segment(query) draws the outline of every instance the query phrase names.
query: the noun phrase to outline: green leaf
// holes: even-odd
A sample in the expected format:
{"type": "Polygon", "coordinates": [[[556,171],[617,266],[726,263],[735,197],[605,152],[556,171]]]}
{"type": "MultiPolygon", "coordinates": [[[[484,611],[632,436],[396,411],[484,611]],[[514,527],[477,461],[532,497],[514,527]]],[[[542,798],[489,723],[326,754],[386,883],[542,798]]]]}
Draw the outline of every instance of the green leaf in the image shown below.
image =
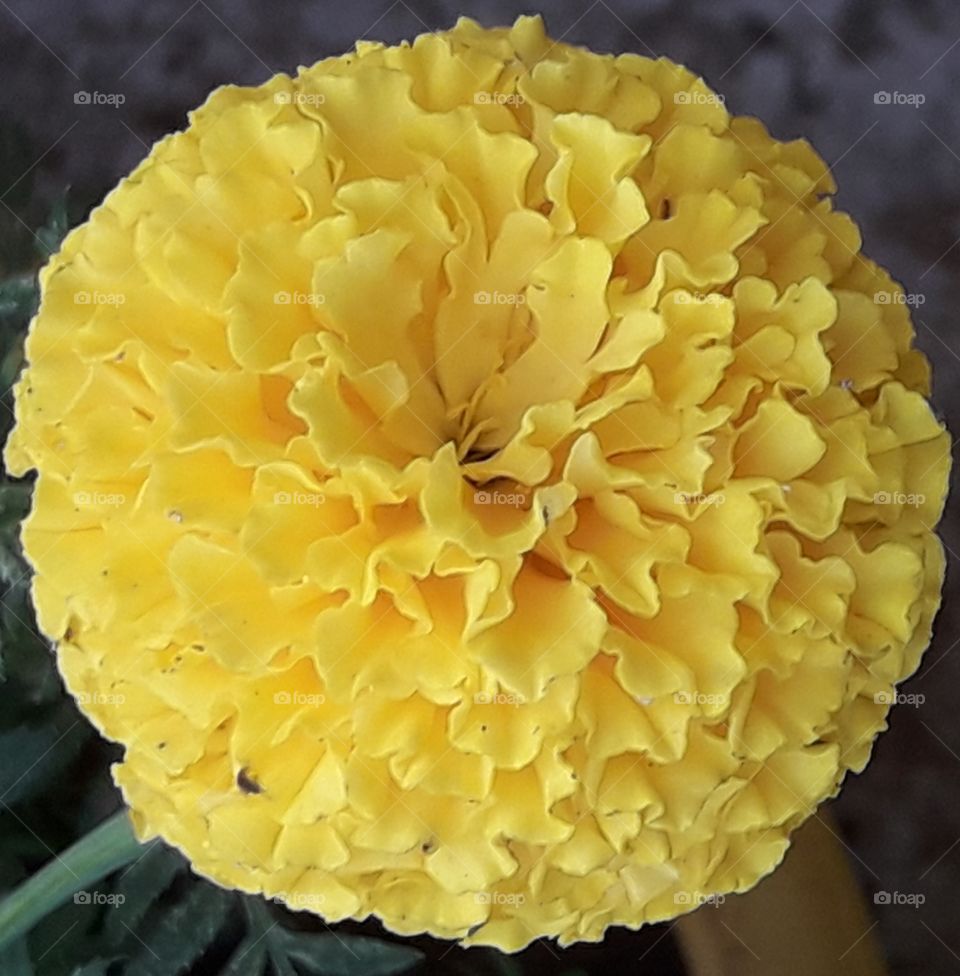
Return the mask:
{"type": "MultiPolygon", "coordinates": [[[[14,210],[21,209],[29,203],[32,189],[32,183],[35,172],[31,166],[35,159],[36,148],[23,125],[6,116],[0,119],[0,190],[3,194],[6,205],[14,210]]],[[[8,261],[15,255],[8,254],[11,241],[0,240],[0,252],[8,261]]],[[[4,219],[11,218],[5,213],[4,219]]]]}
{"type": "Polygon", "coordinates": [[[20,522],[30,508],[31,485],[26,482],[0,482],[0,598],[0,682],[6,677],[6,646],[18,643],[18,635],[30,631],[34,618],[32,609],[26,597],[29,571],[21,553],[19,541],[19,530],[20,522]]]}
{"type": "Polygon", "coordinates": [[[107,976],[110,966],[118,960],[114,959],[97,958],[77,967],[71,972],[70,976],[107,976]]]}
{"type": "Polygon", "coordinates": [[[36,708],[42,704],[57,703],[76,714],[65,695],[51,647],[36,630],[27,586],[23,584],[10,589],[3,595],[0,610],[0,651],[4,664],[4,678],[9,684],[3,689],[4,700],[0,723],[7,727],[24,722],[28,717],[37,715],[36,708]]]}
{"type": "Polygon", "coordinates": [[[0,953],[0,971],[6,976],[34,976],[34,971],[25,940],[21,939],[11,945],[5,950],[0,953]]]}
{"type": "Polygon", "coordinates": [[[204,954],[221,930],[227,918],[233,899],[232,895],[212,884],[192,884],[180,900],[164,911],[156,921],[152,919],[136,933],[143,944],[130,965],[130,973],[139,976],[177,976],[204,954]]]}
{"type": "Polygon", "coordinates": [[[30,509],[31,486],[28,482],[0,483],[0,583],[10,585],[21,582],[27,569],[20,553],[18,538],[20,522],[30,509]]]}
{"type": "Polygon", "coordinates": [[[270,958],[274,976],[299,976],[292,964],[282,950],[275,950],[270,953],[270,958]]]}
{"type": "MultiPolygon", "coordinates": [[[[500,976],[522,976],[523,972],[523,968],[514,958],[503,953],[495,949],[490,950],[491,964],[500,976]]],[[[569,974],[564,974],[564,976],[569,976],[569,974]]]]}
{"type": "Polygon", "coordinates": [[[70,902],[74,894],[102,879],[135,858],[141,847],[134,833],[128,812],[121,810],[90,832],[78,842],[53,859],[0,901],[0,947],[11,945],[34,928],[38,921],[47,917],[55,909],[70,902]]]}
{"type": "Polygon", "coordinates": [[[269,932],[267,938],[289,958],[310,973],[319,976],[390,976],[407,971],[420,961],[423,954],[412,948],[369,937],[345,935],[294,932],[277,926],[269,932]]]}
{"type": "Polygon", "coordinates": [[[83,731],[78,718],[69,728],[63,730],[53,723],[34,726],[22,726],[0,734],[0,796],[7,805],[14,804],[43,786],[52,769],[60,769],[75,753],[74,742],[83,738],[83,731]],[[75,730],[77,735],[70,738],[75,730]]]}
{"type": "Polygon", "coordinates": [[[5,530],[18,528],[17,523],[29,512],[32,489],[32,485],[24,480],[14,482],[6,482],[0,485],[0,522],[5,530]]]}
{"type": "Polygon", "coordinates": [[[71,901],[53,912],[32,928],[27,941],[38,976],[64,976],[78,966],[103,955],[91,937],[91,930],[102,914],[100,906],[79,905],[71,901]]]}
{"type": "Polygon", "coordinates": [[[178,874],[186,869],[186,862],[182,856],[158,840],[148,847],[140,858],[124,870],[114,884],[114,892],[124,899],[107,916],[104,928],[107,945],[118,948],[142,922],[153,904],[170,886],[178,874]]]}
{"type": "MultiPolygon", "coordinates": [[[[419,962],[423,954],[408,946],[366,936],[291,931],[279,924],[283,914],[262,899],[224,890],[191,874],[181,854],[158,841],[148,848],[137,844],[123,810],[14,890],[0,905],[0,942],[5,934],[13,946],[25,931],[31,930],[30,946],[37,955],[38,976],[107,976],[115,970],[125,976],[177,976],[203,961],[204,976],[389,976],[406,972],[419,962]],[[99,893],[114,896],[96,903],[65,897],[100,879],[99,893]],[[111,866],[123,872],[109,881],[106,875],[111,866]],[[215,967],[211,959],[228,955],[228,960],[215,967]],[[240,905],[245,910],[242,917],[234,910],[240,905]],[[245,919],[246,932],[237,925],[245,919]],[[79,967],[76,960],[90,960],[79,967]]],[[[0,968],[2,976],[15,970],[0,968]]]]}
{"type": "MultiPolygon", "coordinates": [[[[19,375],[24,362],[24,354],[22,336],[18,330],[18,334],[0,358],[0,396],[8,397],[14,383],[19,375]]],[[[6,431],[12,424],[12,417],[6,411],[2,430],[6,431]]]]}
{"type": "Polygon", "coordinates": [[[38,296],[38,288],[36,279],[33,274],[11,277],[0,283],[0,316],[21,320],[25,323],[35,312],[38,296]]]}
{"type": "Polygon", "coordinates": [[[251,935],[241,941],[232,955],[226,967],[221,970],[219,976],[261,976],[266,966],[267,960],[267,948],[262,939],[251,935]]]}
{"type": "Polygon", "coordinates": [[[58,250],[62,241],[66,234],[69,227],[69,220],[67,206],[67,194],[65,190],[54,204],[46,224],[36,231],[37,247],[41,257],[45,260],[58,250]]]}
{"type": "Polygon", "coordinates": [[[271,917],[264,900],[255,896],[243,896],[242,903],[251,938],[258,944],[264,946],[265,954],[269,959],[273,976],[298,976],[284,952],[269,937],[278,924],[271,917]]]}

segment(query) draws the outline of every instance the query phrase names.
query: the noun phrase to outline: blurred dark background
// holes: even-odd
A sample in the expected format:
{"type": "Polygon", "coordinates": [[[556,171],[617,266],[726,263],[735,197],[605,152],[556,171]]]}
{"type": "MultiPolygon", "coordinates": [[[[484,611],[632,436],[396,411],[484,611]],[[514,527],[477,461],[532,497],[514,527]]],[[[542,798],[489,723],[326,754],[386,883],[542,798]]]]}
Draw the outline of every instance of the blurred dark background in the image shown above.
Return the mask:
{"type": "MultiPolygon", "coordinates": [[[[552,36],[605,51],[666,55],[691,67],[726,97],[731,112],[759,116],[779,139],[805,136],[835,169],[839,207],[852,213],[863,231],[865,252],[891,270],[917,302],[914,318],[920,346],[935,363],[935,405],[952,430],[960,430],[960,339],[954,322],[960,299],[960,8],[956,0],[596,0],[561,0],[540,7],[552,36]]],[[[221,83],[258,84],[274,73],[345,51],[360,37],[391,42],[450,26],[461,13],[494,27],[537,9],[508,0],[352,0],[348,3],[240,0],[0,0],[0,157],[26,152],[30,167],[0,189],[0,263],[5,241],[41,224],[69,185],[71,217],[77,219],[144,156],[154,139],[185,124],[185,113],[221,83]],[[122,104],[77,104],[78,91],[122,96],[122,104]]],[[[865,774],[848,781],[841,797],[830,804],[868,898],[878,891],[923,893],[924,905],[871,905],[891,970],[900,976],[960,973],[960,755],[958,559],[960,534],[955,505],[944,520],[943,537],[949,552],[948,584],[933,643],[920,670],[902,690],[925,698],[920,707],[898,706],[865,774]]],[[[678,957],[667,927],[658,925],[636,935],[616,930],[602,945],[567,951],[561,964],[547,945],[534,945],[524,958],[532,971],[679,973],[678,957]]],[[[465,956],[454,949],[445,964],[465,956]]]]}

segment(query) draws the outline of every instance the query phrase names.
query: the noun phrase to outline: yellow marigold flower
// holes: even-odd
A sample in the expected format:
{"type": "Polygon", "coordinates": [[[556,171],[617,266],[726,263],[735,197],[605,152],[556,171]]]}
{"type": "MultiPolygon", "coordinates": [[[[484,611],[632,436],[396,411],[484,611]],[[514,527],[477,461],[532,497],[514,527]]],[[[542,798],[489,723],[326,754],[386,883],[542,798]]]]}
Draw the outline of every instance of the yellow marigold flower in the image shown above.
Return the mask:
{"type": "Polygon", "coordinates": [[[222,87],[107,197],[45,268],[6,458],[13,472],[38,471],[33,510],[23,529],[41,628],[56,641],[65,682],[103,733],[126,747],[115,773],[141,833],[177,844],[204,876],[337,919],[377,915],[389,928],[517,949],[541,934],[569,943],[680,914],[710,895],[748,888],[782,859],[792,830],[866,760],[900,681],[917,667],[939,599],[944,559],[936,536],[949,462],[948,436],[927,405],[928,375],[899,285],[863,255],[855,223],[832,208],[833,178],[807,142],[776,142],[756,120],[732,117],[700,79],[666,60],[596,54],[549,40],[539,18],[522,18],[510,29],[485,30],[472,21],[394,48],[373,43],[252,89],[222,87]]]}

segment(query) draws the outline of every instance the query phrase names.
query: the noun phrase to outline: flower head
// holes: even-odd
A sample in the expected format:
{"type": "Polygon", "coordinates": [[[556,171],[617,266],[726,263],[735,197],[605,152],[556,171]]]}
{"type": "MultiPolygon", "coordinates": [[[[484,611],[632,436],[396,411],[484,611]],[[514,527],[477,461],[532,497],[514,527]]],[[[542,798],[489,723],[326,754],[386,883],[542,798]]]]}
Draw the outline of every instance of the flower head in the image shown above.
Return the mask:
{"type": "Polygon", "coordinates": [[[511,29],[485,30],[472,21],[394,48],[371,43],[255,89],[221,88],[106,198],[42,272],[42,304],[30,331],[7,462],[16,473],[38,469],[33,510],[23,531],[41,628],[56,641],[65,681],[103,732],[126,748],[115,774],[143,836],[158,834],[184,850],[203,875],[338,919],[377,914],[389,928],[517,948],[543,934],[568,942],[676,915],[709,896],[750,887],[782,858],[792,830],[866,760],[900,681],[917,667],[938,602],[944,561],[935,534],[949,461],[949,439],[927,405],[928,376],[898,284],[862,254],[856,225],[831,207],[832,176],[806,142],[777,143],[757,121],[735,117],[699,79],[667,60],[600,55],[549,40],[538,18],[521,18],[511,29]]]}

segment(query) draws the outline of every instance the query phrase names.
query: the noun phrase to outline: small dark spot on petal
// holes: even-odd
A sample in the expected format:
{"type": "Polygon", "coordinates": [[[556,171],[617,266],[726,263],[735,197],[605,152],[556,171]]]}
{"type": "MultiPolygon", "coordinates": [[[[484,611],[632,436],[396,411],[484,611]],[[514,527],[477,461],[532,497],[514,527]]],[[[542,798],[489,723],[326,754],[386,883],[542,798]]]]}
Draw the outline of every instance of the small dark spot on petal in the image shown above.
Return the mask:
{"type": "Polygon", "coordinates": [[[263,792],[263,787],[249,776],[247,767],[242,767],[238,772],[236,778],[237,784],[241,791],[247,794],[259,794],[263,792]]]}

